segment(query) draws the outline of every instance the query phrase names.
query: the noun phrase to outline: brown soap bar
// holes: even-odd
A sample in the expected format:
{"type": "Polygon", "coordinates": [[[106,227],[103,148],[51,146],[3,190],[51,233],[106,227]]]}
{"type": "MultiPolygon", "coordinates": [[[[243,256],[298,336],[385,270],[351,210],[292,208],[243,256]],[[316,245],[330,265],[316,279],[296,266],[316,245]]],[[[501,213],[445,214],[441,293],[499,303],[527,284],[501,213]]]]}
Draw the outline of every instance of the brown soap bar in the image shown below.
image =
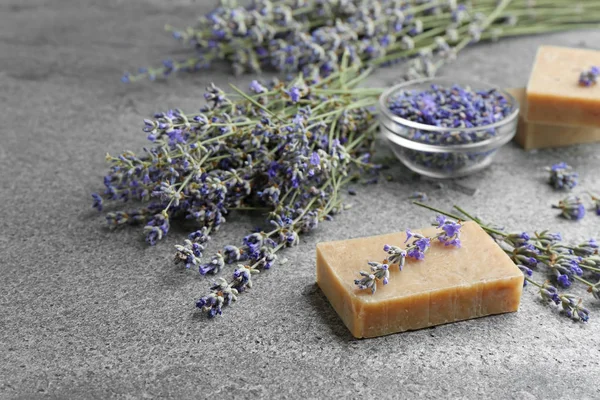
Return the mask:
{"type": "MultiPolygon", "coordinates": [[[[382,248],[386,244],[402,247],[407,235],[403,232],[363,238],[317,244],[317,283],[352,334],[358,338],[373,337],[489,315],[517,311],[523,286],[523,274],[503,251],[482,228],[473,222],[466,222],[461,230],[462,248],[447,247],[437,241],[433,242],[423,261],[408,259],[402,272],[396,265],[390,266],[390,280],[386,286],[379,282],[376,293],[358,289],[354,282],[360,270],[369,271],[368,261],[382,261],[386,255],[382,248]]],[[[417,231],[425,235],[433,235],[437,230],[433,227],[417,231]]]]}
{"type": "Polygon", "coordinates": [[[524,88],[508,89],[506,90],[517,99],[520,104],[520,112],[517,133],[515,137],[515,141],[526,150],[541,148],[547,148],[560,147],[577,144],[596,142],[600,142],[600,128],[580,126],[564,126],[530,122],[526,118],[527,108],[526,93],[524,88]]]}
{"type": "Polygon", "coordinates": [[[578,84],[580,73],[588,70],[593,66],[600,66],[600,51],[547,46],[542,46],[538,50],[533,69],[526,89],[528,108],[526,115],[527,121],[532,122],[556,125],[591,126],[600,127],[600,85],[585,87],[578,84]]]}

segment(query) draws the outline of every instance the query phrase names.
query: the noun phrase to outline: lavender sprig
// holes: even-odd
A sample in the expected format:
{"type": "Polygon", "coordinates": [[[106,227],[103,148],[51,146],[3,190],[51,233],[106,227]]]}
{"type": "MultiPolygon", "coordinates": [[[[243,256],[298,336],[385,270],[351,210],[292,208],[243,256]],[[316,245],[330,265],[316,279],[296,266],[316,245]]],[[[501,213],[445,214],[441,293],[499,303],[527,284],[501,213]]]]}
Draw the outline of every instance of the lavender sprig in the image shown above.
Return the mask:
{"type": "Polygon", "coordinates": [[[585,206],[582,201],[580,197],[574,196],[569,196],[564,199],[559,201],[558,205],[552,205],[552,208],[556,208],[561,210],[561,216],[566,219],[573,220],[578,220],[582,219],[585,215],[585,206]]]}
{"type": "Polygon", "coordinates": [[[539,288],[539,293],[542,299],[549,304],[559,305],[564,315],[576,321],[586,322],[589,318],[589,311],[582,305],[582,300],[568,293],[560,293],[556,287],[548,282],[541,284],[532,279],[534,271],[547,274],[548,278],[565,290],[577,283],[584,284],[595,299],[600,299],[600,282],[594,283],[590,282],[600,271],[600,263],[599,246],[596,240],[592,239],[576,244],[572,244],[565,242],[560,234],[544,231],[531,234],[524,232],[508,233],[501,229],[492,227],[490,223],[486,223],[457,206],[453,207],[463,215],[460,216],[440,210],[423,203],[413,202],[419,206],[440,213],[456,220],[469,219],[479,224],[499,245],[509,256],[524,274],[524,285],[531,284],[539,288]]]}
{"type": "Polygon", "coordinates": [[[548,183],[553,187],[558,190],[569,190],[573,188],[577,185],[578,173],[576,172],[572,172],[572,167],[568,165],[564,162],[559,163],[555,164],[550,167],[546,167],[546,170],[550,172],[548,183]]]}
{"type": "Polygon", "coordinates": [[[436,223],[432,224],[442,231],[429,237],[407,230],[405,243],[410,242],[405,249],[392,245],[387,244],[382,248],[389,256],[381,263],[373,261],[368,262],[371,272],[360,271],[361,279],[354,280],[354,284],[360,289],[370,289],[373,295],[376,291],[378,281],[384,285],[388,284],[390,277],[389,269],[390,265],[398,265],[399,270],[402,271],[407,257],[416,260],[423,260],[427,251],[430,249],[431,241],[436,239],[447,246],[451,245],[456,247],[460,247],[460,232],[461,224],[451,221],[440,215],[436,219],[436,223]]]}

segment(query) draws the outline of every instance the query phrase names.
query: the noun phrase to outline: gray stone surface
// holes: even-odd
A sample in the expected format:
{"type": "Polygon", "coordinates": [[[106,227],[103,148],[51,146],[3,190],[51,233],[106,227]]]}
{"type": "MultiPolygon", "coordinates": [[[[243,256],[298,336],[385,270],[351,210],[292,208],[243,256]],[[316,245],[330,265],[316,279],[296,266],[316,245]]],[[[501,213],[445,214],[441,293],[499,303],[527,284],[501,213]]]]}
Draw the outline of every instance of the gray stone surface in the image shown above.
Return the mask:
{"type": "MultiPolygon", "coordinates": [[[[315,285],[315,243],[323,241],[383,233],[427,224],[432,214],[412,206],[406,197],[416,189],[428,193],[434,206],[449,207],[455,202],[511,229],[554,229],[575,240],[600,235],[599,218],[591,214],[579,223],[562,221],[549,206],[562,196],[544,184],[543,166],[564,159],[581,173],[581,189],[600,189],[598,144],[527,153],[512,144],[501,150],[494,165],[482,173],[441,187],[433,181],[408,179],[406,170],[396,165],[390,172],[398,179],[378,186],[358,187],[353,208],[303,239],[300,247],[285,252],[289,262],[257,277],[254,288],[216,320],[208,321],[195,314],[193,300],[207,291],[210,281],[172,265],[172,246],[184,237],[177,229],[161,245],[148,249],[136,229],[112,233],[104,228],[103,218],[90,210],[90,192],[101,189],[105,152],[139,148],[146,142],[140,128],[143,117],[172,106],[192,111],[199,106],[203,87],[211,81],[247,83],[249,78],[234,79],[224,70],[214,70],[169,81],[126,86],[118,81],[123,69],[154,63],[178,48],[160,31],[165,22],[184,26],[210,5],[203,1],[118,0],[4,1],[0,2],[0,222],[0,398],[140,398],[144,397],[223,398],[466,398],[571,399],[600,398],[599,304],[588,301],[594,316],[588,325],[575,324],[542,306],[532,288],[525,289],[520,312],[363,341],[353,339],[315,285]]],[[[600,30],[523,38],[482,45],[465,51],[443,74],[454,77],[474,77],[504,86],[524,86],[536,48],[542,44],[593,47],[600,43],[600,30]]],[[[252,219],[242,214],[215,236],[214,248],[238,240],[252,225],[252,219]]],[[[394,80],[394,69],[381,70],[371,79],[374,86],[394,80]]]]}

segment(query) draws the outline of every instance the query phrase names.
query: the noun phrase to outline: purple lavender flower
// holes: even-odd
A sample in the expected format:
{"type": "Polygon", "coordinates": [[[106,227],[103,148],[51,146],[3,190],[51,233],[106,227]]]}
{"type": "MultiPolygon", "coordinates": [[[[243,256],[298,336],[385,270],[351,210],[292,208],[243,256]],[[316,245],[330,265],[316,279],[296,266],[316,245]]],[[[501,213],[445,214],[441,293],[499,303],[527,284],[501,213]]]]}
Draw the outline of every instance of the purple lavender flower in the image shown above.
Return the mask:
{"type": "Polygon", "coordinates": [[[98,211],[102,211],[103,207],[103,201],[100,195],[96,193],[92,193],[93,202],[92,207],[97,209],[98,211]]]}
{"type": "Polygon", "coordinates": [[[207,242],[210,240],[210,236],[208,234],[208,230],[205,226],[200,230],[198,230],[193,232],[188,235],[189,240],[194,241],[192,242],[202,243],[202,244],[207,242]]]}
{"type": "Polygon", "coordinates": [[[221,271],[225,264],[224,256],[220,253],[215,254],[210,262],[199,266],[199,272],[201,275],[205,275],[209,273],[215,274],[221,271]]]}
{"type": "Polygon", "coordinates": [[[255,270],[247,266],[239,265],[237,269],[233,272],[233,283],[232,287],[233,287],[240,293],[246,290],[246,288],[252,288],[252,283],[251,276],[253,272],[257,272],[255,270]]]}
{"type": "Polygon", "coordinates": [[[558,205],[554,205],[551,207],[561,209],[562,211],[560,215],[565,218],[571,220],[578,220],[582,219],[585,215],[585,207],[582,202],[580,198],[575,196],[570,196],[560,201],[558,205]]]}
{"type": "Polygon", "coordinates": [[[436,221],[437,225],[436,226],[438,229],[443,227],[442,226],[446,223],[447,220],[445,216],[441,215],[437,215],[436,217],[436,221]]]}
{"type": "Polygon", "coordinates": [[[319,166],[321,162],[319,154],[317,152],[313,152],[310,159],[310,162],[312,165],[319,166]]]}
{"type": "MultiPolygon", "coordinates": [[[[425,256],[425,252],[430,248],[431,239],[426,237],[420,236],[414,241],[412,245],[407,248],[407,256],[413,258],[417,260],[423,260],[425,256]]],[[[413,234],[413,236],[417,237],[417,234],[413,234]]]]}
{"type": "MultiPolygon", "coordinates": [[[[461,243],[459,238],[460,234],[461,224],[449,221],[444,221],[443,225],[440,226],[443,232],[442,234],[438,235],[438,240],[443,243],[447,246],[452,245],[456,247],[460,247],[461,243]]],[[[438,224],[440,221],[438,219],[438,224]]]]}
{"type": "Polygon", "coordinates": [[[146,242],[152,246],[156,245],[157,241],[161,240],[169,231],[169,219],[167,213],[159,213],[154,215],[152,219],[148,222],[145,228],[146,234],[146,242]]]}
{"type": "Polygon", "coordinates": [[[581,257],[588,257],[598,253],[599,246],[596,240],[592,238],[571,248],[574,254],[581,257]]]}
{"type": "Polygon", "coordinates": [[[230,263],[241,260],[242,258],[242,250],[239,248],[235,246],[230,245],[226,245],[223,249],[223,253],[224,257],[226,263],[230,263]]]}
{"type": "Polygon", "coordinates": [[[558,294],[558,290],[553,286],[548,283],[544,283],[540,289],[540,294],[542,298],[543,299],[547,301],[552,302],[556,304],[559,304],[561,300],[558,294]]]}
{"type": "Polygon", "coordinates": [[[387,261],[391,264],[398,264],[400,272],[402,270],[405,263],[406,255],[407,257],[407,252],[399,247],[386,244],[383,248],[384,251],[388,253],[387,261]]]}
{"type": "Polygon", "coordinates": [[[256,80],[253,80],[250,85],[250,90],[255,93],[258,94],[264,93],[268,90],[263,86],[256,80]]]}
{"type": "Polygon", "coordinates": [[[548,181],[551,186],[558,190],[562,190],[564,189],[569,190],[573,188],[577,185],[578,173],[576,172],[571,172],[572,168],[564,162],[561,162],[546,168],[550,173],[549,179],[548,181]]]}
{"type": "Polygon", "coordinates": [[[371,294],[375,293],[376,289],[376,281],[381,280],[384,285],[388,283],[389,277],[389,266],[390,265],[376,262],[367,262],[371,269],[371,273],[361,271],[360,274],[363,278],[359,280],[355,280],[355,285],[357,285],[359,289],[371,289],[371,294]]]}
{"type": "Polygon", "coordinates": [[[560,296],[560,303],[562,307],[562,311],[570,318],[577,321],[587,322],[589,319],[589,310],[583,307],[581,299],[569,294],[564,294],[560,296]]]}
{"type": "Polygon", "coordinates": [[[594,85],[597,83],[597,79],[600,74],[600,67],[596,66],[592,66],[589,70],[581,72],[579,79],[579,84],[580,86],[589,87],[594,85]]]}
{"type": "Polygon", "coordinates": [[[288,93],[292,102],[292,103],[296,103],[300,100],[301,96],[301,93],[299,88],[295,86],[293,86],[289,91],[288,93]]]}
{"type": "Polygon", "coordinates": [[[566,274],[560,274],[557,270],[557,281],[561,287],[567,288],[570,287],[572,283],[570,280],[568,275],[566,274]]]}

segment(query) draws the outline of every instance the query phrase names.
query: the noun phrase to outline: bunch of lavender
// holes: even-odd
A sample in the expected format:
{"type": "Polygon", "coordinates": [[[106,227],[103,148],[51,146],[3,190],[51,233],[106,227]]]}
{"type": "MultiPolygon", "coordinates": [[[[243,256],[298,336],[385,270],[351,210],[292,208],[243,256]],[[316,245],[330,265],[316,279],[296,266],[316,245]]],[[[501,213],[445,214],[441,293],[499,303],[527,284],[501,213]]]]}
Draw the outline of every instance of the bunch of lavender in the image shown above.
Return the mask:
{"type": "Polygon", "coordinates": [[[584,307],[581,299],[573,295],[559,291],[556,286],[566,289],[572,286],[576,282],[584,284],[594,298],[600,300],[600,282],[591,282],[600,270],[599,244],[593,239],[575,245],[564,242],[560,234],[547,231],[531,234],[524,232],[508,233],[501,229],[496,228],[491,224],[483,222],[458,206],[454,206],[463,216],[458,216],[418,202],[414,203],[418,205],[457,220],[471,219],[477,223],[497,242],[524,274],[524,284],[530,283],[538,288],[540,296],[544,302],[559,306],[567,317],[577,321],[586,322],[589,318],[589,310],[584,307]],[[548,281],[540,284],[532,279],[534,269],[548,276],[548,281]]]}
{"type": "Polygon", "coordinates": [[[398,265],[399,270],[402,271],[407,257],[416,260],[424,260],[426,251],[430,248],[432,240],[437,240],[447,246],[451,246],[460,247],[460,230],[461,226],[460,222],[455,222],[447,220],[444,216],[438,215],[434,224],[440,231],[431,236],[427,236],[407,230],[405,243],[412,242],[403,248],[393,245],[385,244],[383,249],[388,255],[386,259],[382,262],[368,261],[371,272],[360,271],[361,279],[354,280],[355,285],[360,289],[370,289],[372,294],[376,293],[377,282],[381,281],[385,285],[389,282],[390,276],[389,269],[390,265],[398,265]]]}
{"type": "Polygon", "coordinates": [[[137,75],[125,74],[122,81],[128,82],[147,77],[151,79],[168,76],[177,71],[197,71],[209,67],[213,62],[223,60],[230,63],[235,73],[257,72],[266,68],[284,72],[327,75],[338,70],[342,56],[346,52],[350,54],[351,62],[365,62],[375,65],[387,65],[413,58],[408,67],[407,78],[433,74],[446,60],[453,59],[466,45],[483,40],[495,40],[501,37],[593,27],[599,19],[594,6],[583,1],[578,7],[567,7],[567,0],[559,0],[559,6],[546,2],[481,0],[475,3],[450,0],[446,1],[428,0],[415,2],[403,0],[254,0],[246,7],[238,6],[235,1],[230,0],[198,19],[197,26],[181,29],[167,28],[177,40],[195,49],[195,54],[182,61],[165,60],[159,68],[141,69],[137,75]]]}
{"type": "Polygon", "coordinates": [[[558,190],[569,190],[573,188],[577,185],[578,173],[573,171],[571,166],[570,166],[564,162],[559,163],[555,164],[550,167],[546,167],[546,169],[549,173],[549,178],[548,183],[553,187],[558,190]]]}
{"type": "Polygon", "coordinates": [[[103,194],[93,194],[94,206],[101,211],[106,201],[132,202],[138,206],[130,210],[108,212],[106,217],[110,227],[143,224],[147,243],[154,245],[167,234],[172,223],[190,221],[198,227],[182,245],[177,245],[176,260],[189,268],[197,268],[201,274],[217,273],[228,263],[241,263],[229,281],[220,280],[211,287],[211,294],[200,299],[196,304],[211,316],[220,314],[222,306],[236,299],[236,295],[251,286],[251,274],[274,265],[276,251],[299,243],[299,235],[310,231],[344,207],[340,194],[341,188],[349,181],[377,169],[369,160],[377,125],[372,109],[377,98],[354,88],[364,75],[358,75],[358,66],[346,67],[322,80],[317,76],[296,79],[288,83],[276,81],[266,85],[253,80],[249,95],[232,86],[234,93],[229,95],[212,85],[204,96],[209,104],[194,114],[186,114],[179,110],[170,110],[145,121],[144,129],[151,144],[140,156],[128,151],[116,156],[106,156],[111,168],[104,179],[105,189],[103,194]],[[260,229],[247,235],[239,246],[227,246],[206,262],[201,259],[211,233],[217,231],[231,211],[240,209],[259,209],[268,214],[267,222],[271,229],[260,229]]]}
{"type": "Polygon", "coordinates": [[[581,72],[579,79],[579,84],[580,86],[589,87],[594,85],[597,83],[597,79],[600,74],[600,67],[596,66],[592,66],[589,70],[581,72]]]}

